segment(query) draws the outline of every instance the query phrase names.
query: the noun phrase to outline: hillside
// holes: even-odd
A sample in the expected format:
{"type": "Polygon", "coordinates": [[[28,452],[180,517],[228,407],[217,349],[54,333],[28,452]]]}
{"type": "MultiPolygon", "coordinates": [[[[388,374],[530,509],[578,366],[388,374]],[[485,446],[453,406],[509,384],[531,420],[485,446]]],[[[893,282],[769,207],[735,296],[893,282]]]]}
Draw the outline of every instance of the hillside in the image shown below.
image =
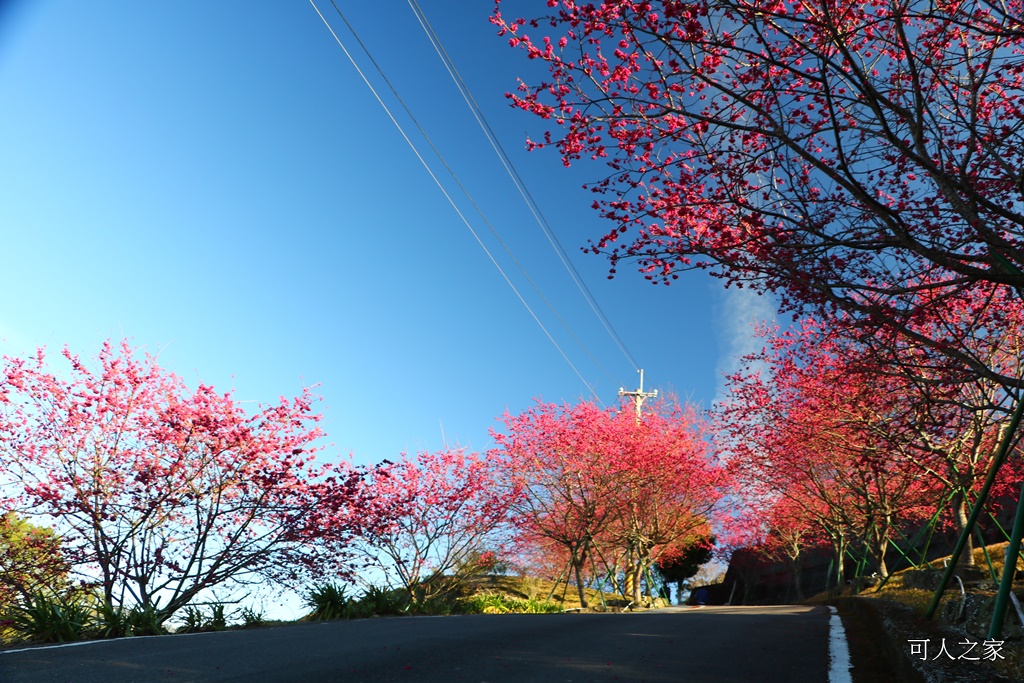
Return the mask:
{"type": "MultiPolygon", "coordinates": [[[[892,657],[917,670],[927,680],[966,682],[999,680],[993,677],[999,675],[1015,681],[1024,681],[1024,620],[1011,603],[1003,627],[1003,645],[994,661],[961,659],[960,655],[968,656],[958,644],[968,641],[981,644],[987,639],[998,583],[1003,567],[1004,542],[973,550],[975,566],[957,570],[960,581],[954,579],[943,595],[934,620],[928,622],[924,617],[949,557],[931,561],[931,568],[896,571],[883,585],[867,588],[856,594],[850,586],[839,596],[820,593],[806,602],[838,604],[845,619],[854,623],[854,629],[884,630],[886,643],[892,657]],[[919,654],[911,655],[911,641],[927,640],[932,649],[923,661],[919,654]],[[953,661],[941,654],[942,638],[954,652],[953,661]]],[[[1024,581],[1016,581],[1015,594],[1024,593],[1024,581]]],[[[877,638],[879,634],[864,633],[865,637],[877,638]]],[[[1024,562],[1018,561],[1018,571],[1024,568],[1024,562]]],[[[851,648],[855,642],[851,634],[851,648]]]]}
{"type": "MultiPolygon", "coordinates": [[[[535,602],[550,602],[565,610],[575,610],[581,608],[577,589],[562,582],[557,585],[551,580],[531,577],[487,575],[469,579],[466,584],[466,594],[478,596],[495,595],[508,600],[515,600],[535,602]]],[[[593,589],[585,589],[589,605],[589,611],[608,612],[622,611],[630,603],[618,595],[607,592],[603,593],[593,589]]],[[[664,606],[666,602],[659,600],[657,605],[664,606]]]]}

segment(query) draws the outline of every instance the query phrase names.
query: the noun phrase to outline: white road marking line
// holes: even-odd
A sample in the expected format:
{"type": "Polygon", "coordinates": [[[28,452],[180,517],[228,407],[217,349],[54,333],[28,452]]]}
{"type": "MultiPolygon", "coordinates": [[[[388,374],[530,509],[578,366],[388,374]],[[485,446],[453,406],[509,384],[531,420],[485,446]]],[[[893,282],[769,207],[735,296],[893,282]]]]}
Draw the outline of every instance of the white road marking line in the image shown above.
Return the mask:
{"type": "Polygon", "coordinates": [[[835,607],[829,605],[830,617],[829,656],[830,664],[828,682],[833,683],[852,683],[852,678],[850,672],[851,666],[849,649],[841,619],[835,607]]]}

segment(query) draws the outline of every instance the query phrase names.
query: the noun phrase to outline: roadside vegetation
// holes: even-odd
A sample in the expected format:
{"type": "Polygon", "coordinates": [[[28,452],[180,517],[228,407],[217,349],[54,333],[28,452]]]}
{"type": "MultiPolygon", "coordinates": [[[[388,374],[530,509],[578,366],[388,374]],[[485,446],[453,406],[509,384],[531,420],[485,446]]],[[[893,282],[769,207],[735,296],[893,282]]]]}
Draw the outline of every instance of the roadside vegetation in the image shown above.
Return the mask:
{"type": "MultiPolygon", "coordinates": [[[[935,622],[924,619],[935,594],[933,587],[949,557],[940,557],[921,567],[894,571],[885,582],[858,590],[852,583],[840,591],[830,590],[810,597],[805,601],[810,604],[826,604],[849,598],[868,600],[884,613],[888,639],[906,654],[909,650],[909,639],[929,639],[935,649],[943,637],[952,645],[966,638],[979,643],[987,639],[998,580],[1004,569],[1003,557],[1007,542],[974,548],[973,553],[975,572],[967,565],[958,575],[964,575],[962,592],[958,581],[941,595],[935,622]]],[[[994,661],[968,662],[974,668],[988,668],[1010,680],[1024,680],[1024,621],[1012,605],[1006,618],[999,655],[994,661]]],[[[938,664],[931,662],[911,662],[936,675],[938,664]]],[[[1019,582],[1015,592],[1024,593],[1019,582]]],[[[1017,569],[1024,568],[1024,560],[1020,560],[1017,569]]]]}
{"type": "MultiPolygon", "coordinates": [[[[247,607],[237,608],[221,603],[187,606],[172,623],[161,622],[156,611],[137,608],[109,608],[93,594],[37,594],[7,611],[5,620],[0,623],[0,635],[5,645],[60,643],[127,637],[210,632],[286,625],[310,621],[326,621],[408,616],[490,614],[550,614],[581,610],[576,591],[550,580],[527,577],[488,575],[454,584],[446,580],[447,592],[432,591],[430,597],[418,603],[412,602],[404,589],[372,587],[356,592],[350,586],[329,582],[313,586],[303,595],[308,613],[298,621],[267,620],[261,611],[247,607]]],[[[602,596],[599,591],[588,588],[587,593],[596,611],[621,611],[627,603],[622,597],[602,596]]]]}

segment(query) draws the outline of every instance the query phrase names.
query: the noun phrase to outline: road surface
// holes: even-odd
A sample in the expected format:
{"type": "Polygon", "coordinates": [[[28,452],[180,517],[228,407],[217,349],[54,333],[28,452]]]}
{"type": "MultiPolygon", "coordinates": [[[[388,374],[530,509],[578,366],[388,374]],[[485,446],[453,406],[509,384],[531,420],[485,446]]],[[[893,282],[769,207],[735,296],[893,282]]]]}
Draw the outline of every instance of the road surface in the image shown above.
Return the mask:
{"type": "Polygon", "coordinates": [[[674,608],[635,614],[493,615],[394,618],[307,624],[203,634],[124,639],[61,647],[32,648],[0,653],[0,679],[2,683],[211,682],[411,681],[437,683],[468,681],[474,683],[572,683],[592,682],[780,683],[828,681],[828,611],[822,606],[674,608]]]}

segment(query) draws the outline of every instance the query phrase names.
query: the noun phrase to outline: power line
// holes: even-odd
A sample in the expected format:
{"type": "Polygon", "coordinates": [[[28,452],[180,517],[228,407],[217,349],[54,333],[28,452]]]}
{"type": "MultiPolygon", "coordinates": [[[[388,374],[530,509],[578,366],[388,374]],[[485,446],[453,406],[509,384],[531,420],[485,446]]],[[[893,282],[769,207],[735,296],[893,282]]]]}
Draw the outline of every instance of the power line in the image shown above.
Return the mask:
{"type": "MultiPolygon", "coordinates": [[[[313,0],[308,0],[348,59],[425,169],[484,252],[537,324],[583,383],[600,403],[600,398],[592,386],[582,375],[544,325],[486,246],[468,220],[420,153],[415,145],[379,94],[313,0]]],[[[482,215],[478,207],[439,152],[369,52],[334,1],[330,0],[336,11],[355,38],[421,134],[477,210],[482,215]]],[[[506,245],[498,238],[503,247],[512,256],[506,245]]],[[[546,299],[533,284],[546,303],[546,299]]],[[[559,320],[566,325],[559,315],[559,320]]],[[[491,225],[491,230],[497,235],[491,225]]]]}
{"type": "Polygon", "coordinates": [[[351,24],[340,10],[334,0],[332,4],[342,20],[384,82],[436,156],[499,244],[540,298],[562,326],[590,359],[610,380],[616,381],[569,326],[513,253],[449,164],[391,82],[351,24]]]}
{"type": "Polygon", "coordinates": [[[636,371],[640,370],[639,366],[597,302],[594,296],[569,258],[545,216],[495,134],[464,80],[416,0],[408,0],[410,6],[431,43],[497,155],[557,255],[583,296],[610,336],[636,371]]]}

